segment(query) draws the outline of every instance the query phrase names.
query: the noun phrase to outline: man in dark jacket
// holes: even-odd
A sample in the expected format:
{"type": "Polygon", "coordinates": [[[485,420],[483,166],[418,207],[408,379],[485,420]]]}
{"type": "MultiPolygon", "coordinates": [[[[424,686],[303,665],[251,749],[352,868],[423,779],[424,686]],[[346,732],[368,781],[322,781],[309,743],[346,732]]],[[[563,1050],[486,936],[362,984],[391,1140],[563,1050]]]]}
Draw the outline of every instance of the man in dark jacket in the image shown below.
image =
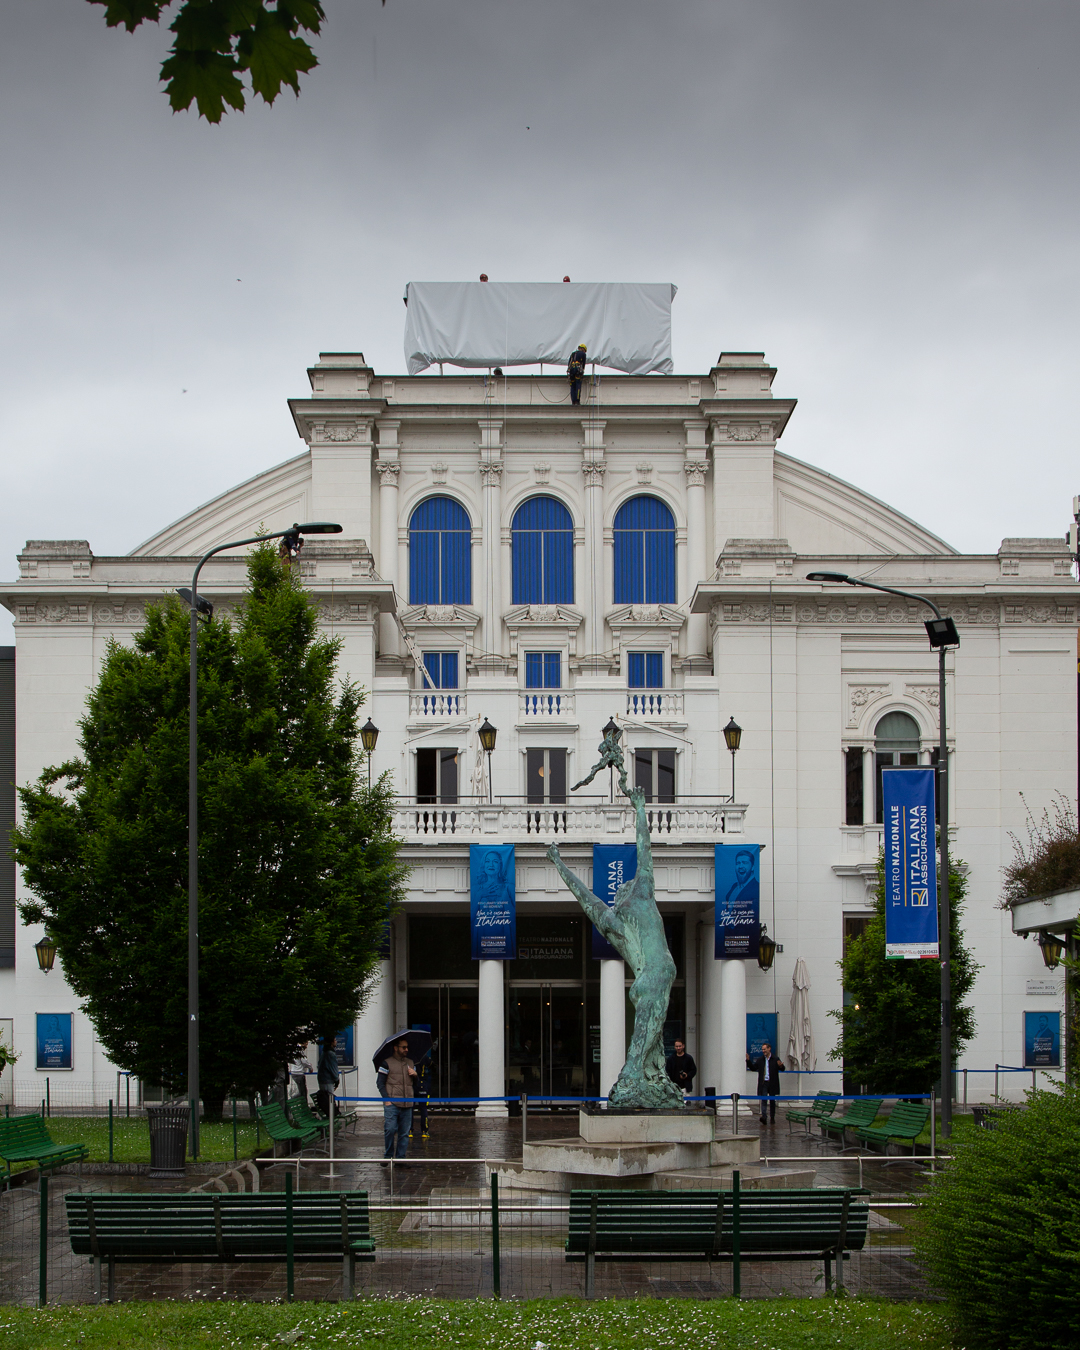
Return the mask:
{"type": "Polygon", "coordinates": [[[567,377],[570,382],[571,399],[572,405],[579,405],[580,399],[581,384],[585,372],[587,345],[582,343],[570,357],[567,369],[567,377]]]}
{"type": "Polygon", "coordinates": [[[685,1045],[683,1041],[677,1039],[674,1044],[674,1054],[666,1059],[666,1071],[668,1076],[685,1094],[691,1092],[696,1071],[696,1064],[692,1056],[685,1053],[685,1045]]]}
{"type": "Polygon", "coordinates": [[[748,1052],[746,1056],[746,1064],[749,1071],[756,1072],[758,1077],[757,1094],[760,1100],[760,1123],[766,1124],[766,1097],[770,1098],[768,1105],[770,1112],[770,1122],[775,1124],[776,1104],[775,1098],[780,1092],[780,1076],[785,1067],[779,1059],[773,1055],[769,1042],[763,1042],[761,1055],[752,1060],[748,1052]]]}

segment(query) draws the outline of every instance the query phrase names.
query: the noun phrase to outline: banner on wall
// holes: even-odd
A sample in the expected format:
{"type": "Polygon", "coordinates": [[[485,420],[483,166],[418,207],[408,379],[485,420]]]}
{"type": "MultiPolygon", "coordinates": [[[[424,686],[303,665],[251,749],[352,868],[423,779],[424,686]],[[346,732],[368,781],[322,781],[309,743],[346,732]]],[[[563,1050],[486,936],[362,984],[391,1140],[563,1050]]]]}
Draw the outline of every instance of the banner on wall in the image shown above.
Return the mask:
{"type": "MultiPolygon", "coordinates": [[[[616,845],[593,845],[593,892],[609,907],[613,906],[618,889],[635,877],[637,864],[637,844],[620,844],[616,845]]],[[[592,958],[597,959],[621,959],[620,955],[593,924],[592,929],[592,958]]]]}
{"type": "Polygon", "coordinates": [[[334,1045],[334,1052],[340,1068],[350,1068],[355,1066],[354,1049],[354,1026],[350,1025],[336,1034],[334,1045]]]}
{"type": "Polygon", "coordinates": [[[1055,1011],[1045,1012],[1024,1010],[1024,1068],[1046,1067],[1061,1068],[1060,1044],[1061,1014],[1055,1011]]]}
{"type": "Polygon", "coordinates": [[[715,848],[715,926],[714,959],[757,959],[760,933],[760,882],[759,869],[761,845],[740,845],[718,844],[715,848]]]}
{"type": "Polygon", "coordinates": [[[939,957],[935,821],[935,769],[929,768],[886,768],[882,770],[884,819],[886,959],[930,959],[939,957]]]}
{"type": "Polygon", "coordinates": [[[767,1013],[746,1013],[746,1050],[752,1059],[761,1056],[763,1044],[767,1042],[774,1053],[777,1053],[778,1023],[778,1015],[775,1011],[767,1013]]]}
{"type": "Polygon", "coordinates": [[[515,857],[513,845],[470,845],[470,874],[472,959],[514,960],[516,956],[515,884],[515,857]]]}
{"type": "Polygon", "coordinates": [[[36,1069],[59,1070],[72,1070],[72,1013],[37,1013],[36,1018],[36,1069]]]}

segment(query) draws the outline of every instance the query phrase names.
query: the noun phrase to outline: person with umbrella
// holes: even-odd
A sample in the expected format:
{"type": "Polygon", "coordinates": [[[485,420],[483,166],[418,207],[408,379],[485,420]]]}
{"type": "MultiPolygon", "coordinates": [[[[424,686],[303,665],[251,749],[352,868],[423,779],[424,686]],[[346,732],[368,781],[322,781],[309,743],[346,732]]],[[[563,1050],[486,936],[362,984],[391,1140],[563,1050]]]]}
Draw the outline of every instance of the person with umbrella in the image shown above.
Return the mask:
{"type": "Polygon", "coordinates": [[[413,1056],[430,1050],[431,1033],[416,1030],[400,1032],[382,1044],[372,1058],[377,1070],[377,1085],[380,1096],[384,1099],[384,1158],[404,1159],[407,1152],[415,1093],[414,1086],[417,1075],[413,1056]]]}

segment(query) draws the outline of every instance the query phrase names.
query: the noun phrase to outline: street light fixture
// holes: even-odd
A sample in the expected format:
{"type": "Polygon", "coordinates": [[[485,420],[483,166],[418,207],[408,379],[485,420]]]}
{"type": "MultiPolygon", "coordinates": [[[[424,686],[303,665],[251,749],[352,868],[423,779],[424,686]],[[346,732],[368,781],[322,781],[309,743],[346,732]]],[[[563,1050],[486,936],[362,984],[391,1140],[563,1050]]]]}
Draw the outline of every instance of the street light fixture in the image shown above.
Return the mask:
{"type": "Polygon", "coordinates": [[[376,746],[379,734],[379,730],[369,716],[360,733],[363,748],[368,755],[368,786],[371,787],[371,755],[376,746]]]}
{"type": "Polygon", "coordinates": [[[777,944],[773,938],[768,935],[766,925],[761,923],[758,947],[758,963],[761,970],[767,971],[771,968],[777,948],[777,944]]]}
{"type": "Polygon", "coordinates": [[[1065,941],[1057,935],[1046,931],[1040,931],[1037,935],[1036,940],[1040,947],[1044,963],[1047,969],[1054,970],[1058,967],[1064,952],[1065,941]]]}
{"type": "Polygon", "coordinates": [[[343,532],[341,524],[326,522],[295,524],[287,530],[251,537],[217,546],[203,555],[195,567],[190,588],[178,588],[177,593],[189,605],[190,613],[189,703],[189,831],[188,942],[188,1039],[187,1096],[191,1106],[190,1129],[191,1157],[197,1160],[199,1152],[198,1105],[200,1097],[199,1057],[198,832],[197,620],[200,613],[210,620],[214,607],[198,594],[198,578],[203,567],[210,558],[221,552],[274,539],[281,539],[289,556],[294,556],[304,534],[335,534],[343,532]]]}
{"type": "Polygon", "coordinates": [[[489,792],[489,803],[493,802],[491,756],[496,744],[497,730],[486,718],[478,731],[479,738],[482,749],[486,752],[488,764],[489,792]]]}
{"type": "Polygon", "coordinates": [[[961,645],[952,617],[943,616],[935,602],[927,597],[855,578],[843,573],[810,572],[806,580],[850,585],[898,596],[925,605],[933,612],[934,618],[924,622],[931,648],[938,651],[939,717],[939,738],[937,772],[940,843],[939,926],[939,954],[941,969],[941,1067],[942,1133],[945,1138],[951,1134],[952,1104],[952,1060],[951,955],[948,817],[948,759],[946,735],[946,678],[945,661],[946,649],[961,645]]]}
{"type": "Polygon", "coordinates": [[[42,972],[47,974],[53,969],[57,948],[57,943],[46,934],[34,946],[39,968],[42,972]]]}
{"type": "Polygon", "coordinates": [[[731,754],[732,764],[732,785],[731,798],[733,804],[735,800],[735,756],[740,747],[742,729],[732,716],[723,730],[724,739],[731,754]]]}

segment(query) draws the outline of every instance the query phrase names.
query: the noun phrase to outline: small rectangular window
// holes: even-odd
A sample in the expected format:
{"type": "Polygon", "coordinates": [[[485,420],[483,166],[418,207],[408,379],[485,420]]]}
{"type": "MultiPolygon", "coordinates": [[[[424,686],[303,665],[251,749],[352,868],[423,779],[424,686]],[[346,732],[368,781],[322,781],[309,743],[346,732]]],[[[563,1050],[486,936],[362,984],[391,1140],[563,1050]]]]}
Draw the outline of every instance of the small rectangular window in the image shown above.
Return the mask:
{"type": "Polygon", "coordinates": [[[561,652],[527,652],[525,656],[525,688],[530,689],[561,689],[561,652]]]}
{"type": "Polygon", "coordinates": [[[663,674],[663,652],[629,652],[627,656],[627,667],[628,687],[656,689],[664,687],[663,674]]]}
{"type": "Polygon", "coordinates": [[[848,826],[864,824],[863,785],[863,749],[859,747],[850,747],[845,750],[845,776],[846,808],[845,821],[848,826]]]}
{"type": "Polygon", "coordinates": [[[431,686],[425,683],[424,687],[456,690],[458,686],[458,652],[424,652],[423,657],[424,666],[431,686]]]}
{"type": "Polygon", "coordinates": [[[647,802],[674,803],[676,798],[675,789],[675,775],[676,753],[673,749],[642,749],[634,752],[634,776],[635,786],[644,793],[647,802]]]}
{"type": "Polygon", "coordinates": [[[567,755],[566,749],[547,749],[534,748],[526,750],[526,791],[528,804],[562,804],[566,803],[567,755]]]}
{"type": "Polygon", "coordinates": [[[454,749],[440,749],[423,748],[416,751],[417,791],[417,804],[456,804],[458,800],[458,751],[454,749]]]}

